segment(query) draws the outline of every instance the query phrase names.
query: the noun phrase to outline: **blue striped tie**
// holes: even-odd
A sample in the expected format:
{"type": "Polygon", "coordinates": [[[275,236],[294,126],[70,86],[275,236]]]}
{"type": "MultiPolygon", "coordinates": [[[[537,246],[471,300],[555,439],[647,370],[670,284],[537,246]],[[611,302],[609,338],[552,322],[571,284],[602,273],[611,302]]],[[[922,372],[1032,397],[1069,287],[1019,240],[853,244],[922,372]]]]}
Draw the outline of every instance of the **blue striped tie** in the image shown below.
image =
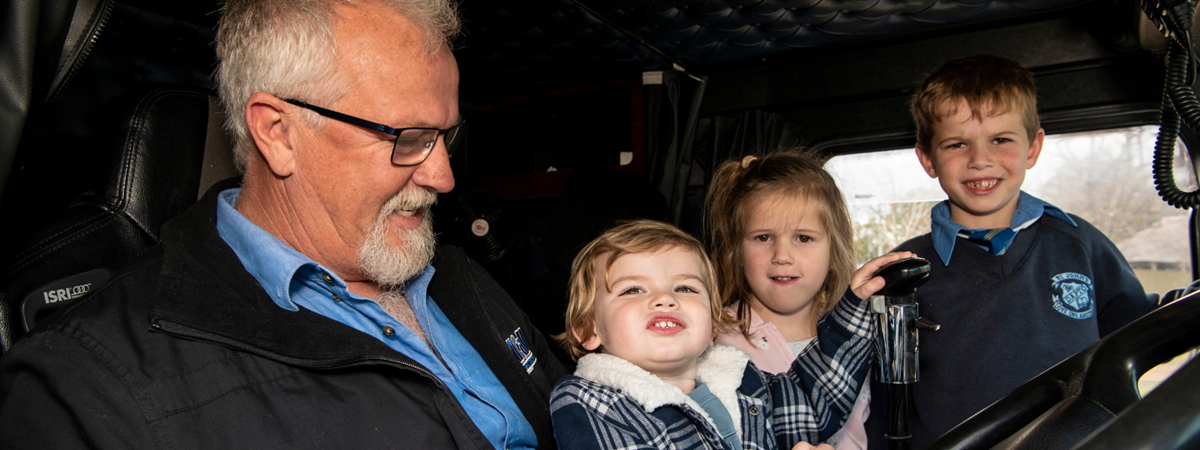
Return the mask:
{"type": "Polygon", "coordinates": [[[1003,255],[1012,242],[1013,238],[1017,233],[1008,227],[999,228],[977,231],[970,233],[967,238],[970,241],[986,248],[994,255],[1003,255]]]}

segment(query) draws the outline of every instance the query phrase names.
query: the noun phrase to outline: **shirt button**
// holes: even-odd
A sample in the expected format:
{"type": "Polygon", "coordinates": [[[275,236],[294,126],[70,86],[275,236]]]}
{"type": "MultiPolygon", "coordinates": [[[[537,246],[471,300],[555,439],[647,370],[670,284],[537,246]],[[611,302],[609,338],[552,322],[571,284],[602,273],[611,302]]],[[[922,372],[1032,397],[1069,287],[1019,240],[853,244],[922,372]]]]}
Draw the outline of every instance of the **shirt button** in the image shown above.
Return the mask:
{"type": "Polygon", "coordinates": [[[333,278],[327,273],[322,273],[322,277],[326,283],[331,283],[333,282],[333,278]]]}
{"type": "Polygon", "coordinates": [[[382,330],[385,335],[389,337],[393,336],[395,334],[395,330],[392,327],[388,326],[384,326],[382,330]]]}
{"type": "Polygon", "coordinates": [[[748,408],[748,412],[752,415],[758,415],[760,409],[756,406],[749,406],[748,408]]]}
{"type": "Polygon", "coordinates": [[[334,294],[332,294],[332,299],[336,302],[341,302],[342,300],[338,295],[334,294]]]}

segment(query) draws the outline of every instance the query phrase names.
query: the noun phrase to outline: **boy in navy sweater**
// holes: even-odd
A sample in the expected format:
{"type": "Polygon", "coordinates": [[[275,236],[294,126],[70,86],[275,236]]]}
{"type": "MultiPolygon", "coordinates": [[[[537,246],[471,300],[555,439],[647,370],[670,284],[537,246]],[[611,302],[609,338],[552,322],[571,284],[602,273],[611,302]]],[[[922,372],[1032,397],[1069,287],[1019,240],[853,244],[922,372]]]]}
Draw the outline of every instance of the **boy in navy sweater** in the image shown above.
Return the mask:
{"type": "MultiPolygon", "coordinates": [[[[911,110],[918,129],[916,153],[928,176],[936,178],[949,198],[933,208],[931,233],[911,239],[896,249],[912,252],[932,262],[930,281],[917,292],[922,316],[942,325],[939,331],[921,333],[920,381],[914,385],[910,420],[913,448],[926,448],[944,433],[1038,374],[1154,308],[1130,266],[1112,242],[1086,221],[1021,191],[1025,171],[1035,166],[1042,149],[1044,132],[1039,125],[1033,75],[1018,63],[994,56],[973,56],[948,62],[925,79],[913,97],[911,110]]],[[[887,404],[877,397],[867,426],[869,436],[883,436],[886,430],[887,404]]],[[[871,448],[884,448],[886,439],[871,439],[871,448]]],[[[883,393],[884,386],[876,382],[871,390],[883,393]]]]}

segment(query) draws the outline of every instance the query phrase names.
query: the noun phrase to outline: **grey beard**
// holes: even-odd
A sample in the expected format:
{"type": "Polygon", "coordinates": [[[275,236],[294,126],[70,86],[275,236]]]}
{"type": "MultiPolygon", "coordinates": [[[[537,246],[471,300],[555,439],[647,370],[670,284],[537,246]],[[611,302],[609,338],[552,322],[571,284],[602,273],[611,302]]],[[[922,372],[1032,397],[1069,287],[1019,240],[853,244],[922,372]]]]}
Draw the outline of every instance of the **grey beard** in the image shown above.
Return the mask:
{"type": "Polygon", "coordinates": [[[436,239],[432,229],[431,207],[436,201],[436,193],[419,187],[412,187],[402,191],[384,205],[372,227],[368,232],[364,243],[359,252],[358,264],[368,277],[382,288],[396,289],[413,277],[421,273],[432,259],[436,246],[436,239]],[[401,243],[398,247],[391,246],[388,241],[387,219],[390,214],[401,209],[413,209],[420,206],[422,217],[420,225],[411,229],[398,229],[395,233],[401,243]]]}

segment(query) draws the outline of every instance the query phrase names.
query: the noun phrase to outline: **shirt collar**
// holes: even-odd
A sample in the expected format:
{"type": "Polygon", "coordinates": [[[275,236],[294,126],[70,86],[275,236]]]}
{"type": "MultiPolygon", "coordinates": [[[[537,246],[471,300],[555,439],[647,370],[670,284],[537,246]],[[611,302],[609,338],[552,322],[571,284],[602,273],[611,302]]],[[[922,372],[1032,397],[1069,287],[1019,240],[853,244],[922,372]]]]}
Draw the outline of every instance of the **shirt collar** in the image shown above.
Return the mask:
{"type": "MultiPolygon", "coordinates": [[[[217,209],[217,230],[222,239],[230,246],[246,269],[259,283],[278,306],[290,311],[298,311],[298,307],[291,297],[291,286],[301,269],[309,268],[309,275],[314,271],[330,277],[324,282],[348,293],[347,284],[336,274],[293,248],[255,224],[234,208],[241,189],[224,190],[219,194],[217,209]]],[[[415,310],[425,305],[427,287],[436,270],[428,263],[422,272],[404,284],[406,294],[415,310]]]]}
{"type": "MultiPolygon", "coordinates": [[[[289,287],[297,271],[307,266],[319,267],[318,264],[255,224],[234,208],[241,189],[230,189],[221,192],[218,197],[217,214],[217,229],[220,236],[234,251],[245,268],[259,283],[278,306],[290,311],[298,311],[298,306],[290,300],[289,287]]],[[[345,283],[335,274],[328,271],[323,271],[333,278],[334,282],[344,287],[345,283]]]]}
{"type": "MultiPolygon", "coordinates": [[[[931,235],[934,247],[944,264],[948,267],[960,231],[972,230],[950,219],[950,212],[949,201],[945,200],[934,206],[931,212],[931,235]]],[[[1076,227],[1077,223],[1058,207],[1021,191],[1019,195],[1017,209],[1014,213],[1010,226],[1017,233],[1033,224],[1044,215],[1048,215],[1076,227]]]]}

